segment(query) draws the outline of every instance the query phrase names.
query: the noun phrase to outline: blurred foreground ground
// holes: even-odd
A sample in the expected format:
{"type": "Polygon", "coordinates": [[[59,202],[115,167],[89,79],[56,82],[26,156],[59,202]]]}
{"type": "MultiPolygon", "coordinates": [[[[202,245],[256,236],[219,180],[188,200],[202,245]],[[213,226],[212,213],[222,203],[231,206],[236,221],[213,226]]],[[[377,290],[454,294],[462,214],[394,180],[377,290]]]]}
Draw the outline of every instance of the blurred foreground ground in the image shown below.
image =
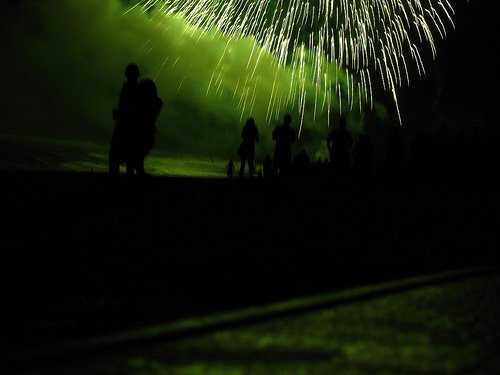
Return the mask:
{"type": "Polygon", "coordinates": [[[500,326],[499,309],[500,277],[498,273],[424,288],[357,303],[323,309],[298,316],[250,325],[231,330],[222,330],[178,341],[143,345],[136,348],[50,364],[25,372],[29,374],[257,374],[497,374],[500,368],[500,326]]]}

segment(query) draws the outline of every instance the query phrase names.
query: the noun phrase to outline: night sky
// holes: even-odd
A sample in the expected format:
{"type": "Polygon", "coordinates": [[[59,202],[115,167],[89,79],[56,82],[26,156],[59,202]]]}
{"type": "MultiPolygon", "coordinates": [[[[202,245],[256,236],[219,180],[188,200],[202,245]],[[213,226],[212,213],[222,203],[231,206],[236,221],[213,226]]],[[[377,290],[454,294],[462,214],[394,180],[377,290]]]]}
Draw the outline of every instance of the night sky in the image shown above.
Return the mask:
{"type": "Polygon", "coordinates": [[[427,75],[421,79],[415,79],[409,88],[404,88],[399,92],[407,128],[422,128],[430,132],[442,122],[447,122],[451,132],[458,126],[463,126],[467,132],[475,125],[479,125],[485,133],[497,132],[497,125],[499,118],[496,108],[498,101],[498,90],[497,85],[499,61],[496,55],[498,47],[498,35],[495,2],[483,1],[456,1],[452,2],[456,10],[455,24],[457,29],[450,30],[446,39],[438,43],[438,54],[435,62],[427,58],[427,75]],[[428,115],[435,113],[434,117],[428,115]]]}
{"type": "MultiPolygon", "coordinates": [[[[207,95],[206,89],[225,44],[224,38],[200,37],[196,44],[182,35],[183,25],[172,22],[168,28],[148,21],[147,16],[136,13],[121,17],[124,8],[118,0],[92,0],[83,2],[74,0],[12,1],[0,6],[2,58],[0,68],[4,76],[3,89],[0,95],[0,135],[42,136],[60,140],[79,139],[108,143],[112,129],[111,110],[116,104],[126,62],[137,61],[144,76],[155,78],[165,106],[158,123],[157,148],[187,154],[212,155],[226,159],[233,156],[239,142],[239,132],[247,116],[253,115],[263,135],[258,154],[272,153],[271,129],[278,124],[283,113],[276,114],[271,122],[266,122],[267,99],[270,91],[269,79],[278,73],[284,88],[289,79],[284,71],[264,69],[258,72],[260,82],[253,109],[248,104],[242,111],[240,102],[230,94],[242,89],[238,79],[248,63],[246,58],[254,43],[249,39],[235,41],[234,52],[224,62],[230,67],[217,95],[207,95]]],[[[427,74],[422,79],[412,70],[410,88],[402,87],[399,94],[404,133],[410,137],[421,128],[433,133],[442,122],[449,124],[451,133],[459,125],[469,130],[478,123],[485,133],[496,131],[498,123],[496,78],[499,64],[494,55],[497,44],[494,2],[454,0],[456,30],[449,28],[447,40],[437,42],[438,54],[436,61],[431,60],[428,48],[422,48],[427,74]]],[[[296,146],[296,152],[305,147],[313,157],[325,154],[324,139],[327,132],[326,114],[321,114],[314,123],[310,111],[305,115],[303,136],[296,146]]],[[[378,100],[386,105],[393,123],[397,123],[397,116],[389,95],[376,89],[378,100]]],[[[349,115],[356,132],[363,115],[354,113],[349,115]]],[[[273,60],[268,54],[265,59],[273,60]]]]}

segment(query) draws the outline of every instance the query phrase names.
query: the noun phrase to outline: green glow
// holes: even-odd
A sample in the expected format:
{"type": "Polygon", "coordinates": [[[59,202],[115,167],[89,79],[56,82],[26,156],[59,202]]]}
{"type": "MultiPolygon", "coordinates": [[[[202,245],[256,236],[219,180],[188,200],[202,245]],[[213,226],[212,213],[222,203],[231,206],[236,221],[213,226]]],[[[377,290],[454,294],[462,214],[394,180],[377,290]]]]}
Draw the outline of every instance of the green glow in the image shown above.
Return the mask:
{"type": "MultiPolygon", "coordinates": [[[[87,358],[48,369],[55,374],[71,372],[77,374],[95,373],[200,374],[280,374],[298,373],[315,374],[373,374],[439,373],[444,374],[469,373],[487,373],[498,364],[497,348],[500,341],[498,313],[498,299],[500,275],[492,269],[492,273],[480,276],[465,272],[466,278],[359,302],[321,309],[296,316],[219,331],[171,342],[155,341],[152,345],[138,346],[126,351],[87,358]]],[[[269,312],[284,311],[298,307],[346,297],[354,297],[368,293],[437,279],[424,277],[353,289],[325,295],[288,301],[205,317],[188,319],[160,326],[126,332],[117,335],[76,342],[74,349],[121,343],[168,333],[177,333],[182,331],[269,312]]]]}
{"type": "MultiPolygon", "coordinates": [[[[194,178],[198,177],[209,178],[222,178],[226,177],[225,164],[226,162],[222,160],[208,160],[205,158],[199,158],[187,156],[159,156],[155,155],[147,159],[145,163],[145,168],[148,174],[159,176],[189,177],[194,178]]],[[[84,172],[107,173],[108,169],[105,154],[102,154],[99,162],[83,161],[65,162],[60,165],[65,170],[77,172],[84,172]]]]}
{"type": "MultiPolygon", "coordinates": [[[[253,115],[261,133],[261,141],[257,149],[257,159],[273,152],[271,129],[280,122],[285,111],[291,111],[294,121],[293,125],[297,130],[300,123],[297,112],[285,106],[268,121],[266,117],[274,81],[274,95],[283,96],[290,86],[290,67],[277,67],[275,57],[259,48],[252,38],[233,39],[214,32],[207,35],[188,25],[179,17],[169,17],[159,23],[137,9],[124,15],[125,8],[119,0],[26,0],[20,7],[17,16],[0,26],[0,44],[7,59],[0,59],[0,69],[4,73],[3,89],[0,94],[1,112],[0,135],[42,136],[65,142],[82,138],[107,147],[112,131],[111,111],[116,104],[125,65],[131,61],[137,62],[141,68],[142,76],[155,78],[165,106],[158,122],[159,133],[156,147],[149,163],[159,173],[165,173],[165,169],[174,168],[181,175],[213,175],[213,171],[206,172],[205,161],[214,158],[222,163],[233,157],[240,141],[240,130],[248,115],[253,115]],[[201,164],[189,162],[182,158],[166,166],[160,155],[163,151],[177,155],[200,155],[201,164]],[[255,62],[257,55],[261,55],[254,74],[245,84],[241,82],[255,62]],[[218,74],[224,71],[224,80],[217,81],[218,74]],[[250,92],[245,101],[239,101],[245,92],[250,92]],[[248,57],[253,49],[254,53],[249,66],[248,57]],[[212,89],[206,90],[212,79],[212,89]],[[255,100],[252,107],[254,86],[255,100]],[[227,45],[227,53],[221,57],[227,45]]],[[[313,121],[314,99],[308,95],[305,107],[303,137],[294,145],[296,153],[305,147],[311,157],[326,156],[327,113],[323,112],[313,121]]],[[[347,113],[351,126],[359,130],[362,125],[362,115],[356,109],[347,113]]],[[[74,169],[100,169],[89,161],[75,163],[70,159],[66,167],[74,169]]],[[[338,70],[340,81],[346,80],[342,72],[338,70]]],[[[339,111],[338,103],[334,102],[333,112],[339,111]]]]}
{"type": "MultiPolygon", "coordinates": [[[[77,140],[57,140],[44,137],[11,136],[7,137],[0,137],[0,170],[33,170],[66,171],[88,173],[107,173],[108,169],[107,158],[108,148],[106,144],[77,140]]],[[[220,178],[226,178],[226,167],[227,161],[214,157],[187,155],[180,155],[159,151],[154,152],[146,159],[145,166],[148,174],[159,176],[220,178]]]]}
{"type": "Polygon", "coordinates": [[[495,350],[492,343],[499,339],[498,332],[489,331],[496,320],[496,312],[491,304],[498,291],[499,276],[495,275],[426,288],[365,302],[323,310],[297,317],[259,324],[232,331],[220,331],[206,336],[158,346],[124,360],[132,371],[143,371],[156,374],[208,373],[227,374],[276,374],[299,373],[330,374],[401,373],[436,373],[451,374],[465,372],[475,368],[480,374],[487,369],[486,363],[495,359],[495,350]]]}
{"type": "Polygon", "coordinates": [[[227,35],[252,35],[259,43],[276,56],[280,63],[294,66],[295,78],[301,82],[296,106],[302,114],[305,86],[314,81],[317,99],[328,98],[328,102],[337,101],[343,96],[356,97],[355,83],[347,93],[343,90],[351,85],[338,84],[337,75],[332,76],[327,73],[331,64],[344,68],[348,73],[358,77],[359,84],[371,95],[371,75],[375,77],[392,96],[398,110],[396,89],[409,82],[407,63],[414,64],[421,74],[423,69],[417,42],[428,44],[435,57],[436,50],[434,41],[439,35],[442,39],[446,34],[445,22],[453,23],[451,16],[455,11],[447,0],[438,3],[402,0],[362,0],[353,2],[330,0],[138,0],[139,8],[155,13],[182,15],[188,22],[209,32],[215,29],[220,30],[227,35]],[[304,66],[314,66],[313,74],[304,66]],[[318,92],[322,86],[326,86],[324,93],[318,92]]]}

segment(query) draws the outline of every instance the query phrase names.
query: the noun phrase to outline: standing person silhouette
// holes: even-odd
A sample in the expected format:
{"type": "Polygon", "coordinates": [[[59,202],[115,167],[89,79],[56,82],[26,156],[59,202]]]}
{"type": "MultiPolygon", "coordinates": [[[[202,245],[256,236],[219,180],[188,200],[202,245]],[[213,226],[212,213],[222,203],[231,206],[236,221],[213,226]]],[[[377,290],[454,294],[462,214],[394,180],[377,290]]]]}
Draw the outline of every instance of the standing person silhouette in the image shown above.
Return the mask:
{"type": "Polygon", "coordinates": [[[234,159],[230,158],[226,166],[226,171],[227,177],[229,180],[233,179],[234,171],[234,165],[233,160],[234,159]]]}
{"type": "Polygon", "coordinates": [[[403,143],[400,126],[396,125],[391,127],[389,135],[386,141],[385,149],[385,153],[383,161],[383,170],[386,179],[389,183],[394,184],[400,183],[403,177],[404,169],[404,162],[405,156],[403,143]]]}
{"type": "Polygon", "coordinates": [[[373,163],[374,150],[370,140],[369,136],[365,134],[359,134],[358,140],[353,149],[353,153],[354,169],[360,176],[365,177],[370,176],[372,171],[373,163]]]}
{"type": "Polygon", "coordinates": [[[239,178],[243,178],[245,166],[246,162],[248,162],[249,176],[251,178],[253,177],[255,169],[254,163],[255,149],[255,143],[258,143],[259,139],[259,135],[258,130],[256,127],[254,119],[250,117],[243,128],[241,134],[242,142],[239,148],[240,162],[239,178]]]}
{"type": "Polygon", "coordinates": [[[145,176],[144,163],[144,159],[152,149],[155,143],[156,125],[155,123],[161,110],[163,103],[157,95],[157,88],[153,80],[147,79],[139,82],[138,121],[134,123],[133,132],[133,145],[131,149],[131,154],[128,159],[132,169],[132,175],[134,171],[138,176],[145,176]]]}
{"type": "Polygon", "coordinates": [[[295,140],[295,133],[290,127],[292,120],[291,115],[287,114],[284,117],[284,124],[276,127],[273,131],[272,136],[276,143],[275,148],[273,164],[275,173],[281,178],[286,179],[290,176],[292,160],[291,155],[291,145],[295,140]]]}
{"type": "Polygon", "coordinates": [[[133,174],[133,167],[130,161],[129,155],[133,148],[134,138],[134,127],[136,127],[140,116],[139,112],[140,93],[138,80],[140,75],[138,65],[131,63],[127,65],[125,72],[126,81],[123,85],[120,95],[119,103],[117,108],[113,110],[113,119],[116,124],[112,136],[109,154],[109,171],[110,175],[118,175],[120,164],[126,163],[127,174],[133,174]]]}
{"type": "Polygon", "coordinates": [[[341,117],[339,121],[339,127],[333,130],[329,135],[327,139],[327,145],[330,155],[330,162],[334,171],[338,175],[346,175],[350,171],[351,165],[351,149],[353,141],[351,133],[346,128],[346,121],[344,117],[341,117]]]}

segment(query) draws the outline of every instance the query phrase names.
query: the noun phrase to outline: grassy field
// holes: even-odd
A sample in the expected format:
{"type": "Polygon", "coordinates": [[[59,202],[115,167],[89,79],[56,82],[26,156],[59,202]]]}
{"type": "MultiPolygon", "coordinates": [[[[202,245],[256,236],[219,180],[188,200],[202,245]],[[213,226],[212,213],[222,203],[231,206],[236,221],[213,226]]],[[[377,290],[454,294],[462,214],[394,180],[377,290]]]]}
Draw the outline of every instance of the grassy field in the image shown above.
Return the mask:
{"type": "MultiPolygon", "coordinates": [[[[102,143],[97,143],[81,141],[59,140],[35,137],[0,136],[0,171],[50,171],[88,173],[108,173],[108,160],[109,145],[102,143]]],[[[197,178],[226,178],[226,168],[227,160],[222,160],[218,158],[175,154],[156,149],[145,159],[145,168],[148,174],[156,176],[186,177],[197,178]]]]}
{"type": "Polygon", "coordinates": [[[263,323],[252,324],[229,330],[220,330],[203,335],[164,343],[144,344],[137,348],[65,362],[26,373],[77,374],[332,374],[497,374],[500,364],[500,302],[498,298],[500,290],[500,275],[493,274],[413,290],[355,303],[342,305],[263,323]]]}

